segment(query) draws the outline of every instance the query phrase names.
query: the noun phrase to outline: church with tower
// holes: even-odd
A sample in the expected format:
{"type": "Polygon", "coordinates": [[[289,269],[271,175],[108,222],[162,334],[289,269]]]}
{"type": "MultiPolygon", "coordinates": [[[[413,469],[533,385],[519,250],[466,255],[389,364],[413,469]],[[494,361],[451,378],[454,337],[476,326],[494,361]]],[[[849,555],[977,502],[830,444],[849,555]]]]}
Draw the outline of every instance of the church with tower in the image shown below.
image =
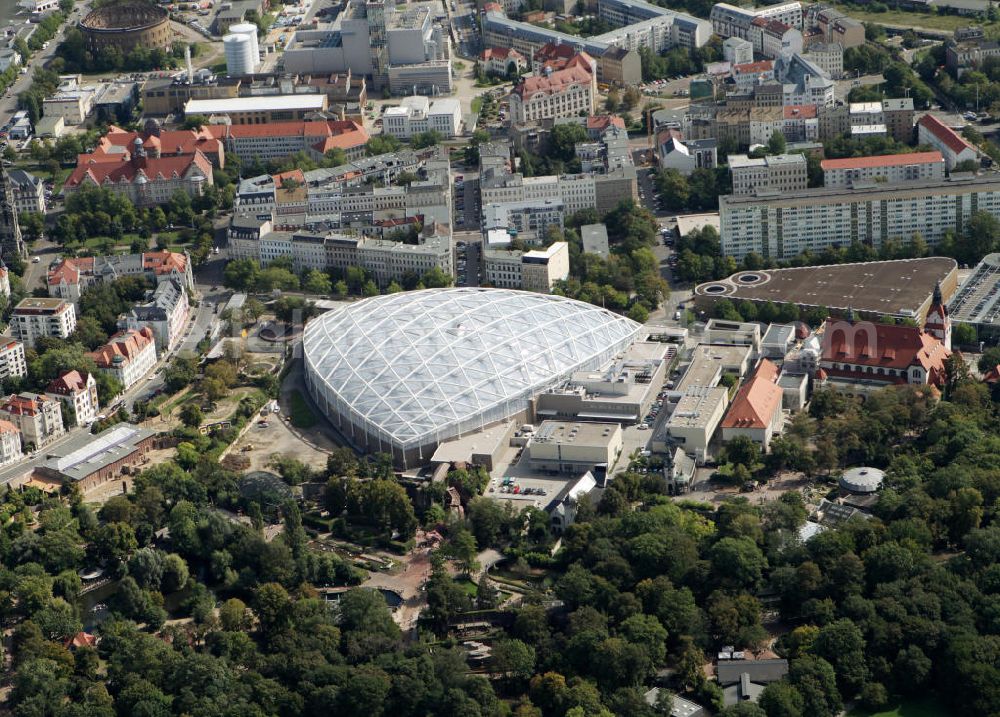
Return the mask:
{"type": "Polygon", "coordinates": [[[938,284],[935,289],[923,326],[888,324],[858,320],[851,311],[845,319],[828,319],[817,333],[815,378],[818,385],[850,385],[851,390],[862,393],[891,385],[934,385],[941,388],[945,381],[945,362],[951,353],[951,321],[938,284]]]}

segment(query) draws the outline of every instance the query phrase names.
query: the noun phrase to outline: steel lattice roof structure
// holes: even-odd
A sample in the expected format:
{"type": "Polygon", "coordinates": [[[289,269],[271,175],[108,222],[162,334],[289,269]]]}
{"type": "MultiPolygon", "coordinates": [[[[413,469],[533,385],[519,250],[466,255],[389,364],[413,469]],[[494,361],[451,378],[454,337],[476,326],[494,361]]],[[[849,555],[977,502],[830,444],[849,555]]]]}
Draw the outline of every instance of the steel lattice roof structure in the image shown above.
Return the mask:
{"type": "Polygon", "coordinates": [[[595,306],[558,296],[519,291],[470,287],[416,291],[369,298],[322,315],[308,323],[303,338],[306,382],[313,397],[347,436],[376,450],[392,450],[394,455],[435,446],[439,441],[476,430],[527,410],[530,398],[565,381],[573,371],[597,368],[638,339],[643,328],[634,321],[595,306]]]}

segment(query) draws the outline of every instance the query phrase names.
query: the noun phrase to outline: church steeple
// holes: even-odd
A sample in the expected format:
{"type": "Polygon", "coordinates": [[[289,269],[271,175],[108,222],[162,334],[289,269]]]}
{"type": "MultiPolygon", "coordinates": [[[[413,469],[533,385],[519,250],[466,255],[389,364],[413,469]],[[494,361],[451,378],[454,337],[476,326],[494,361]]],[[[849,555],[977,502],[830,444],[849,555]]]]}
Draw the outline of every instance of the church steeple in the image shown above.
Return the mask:
{"type": "Polygon", "coordinates": [[[924,331],[936,337],[944,344],[947,349],[951,350],[951,322],[946,305],[943,298],[940,282],[936,282],[930,306],[925,320],[924,331]]]}

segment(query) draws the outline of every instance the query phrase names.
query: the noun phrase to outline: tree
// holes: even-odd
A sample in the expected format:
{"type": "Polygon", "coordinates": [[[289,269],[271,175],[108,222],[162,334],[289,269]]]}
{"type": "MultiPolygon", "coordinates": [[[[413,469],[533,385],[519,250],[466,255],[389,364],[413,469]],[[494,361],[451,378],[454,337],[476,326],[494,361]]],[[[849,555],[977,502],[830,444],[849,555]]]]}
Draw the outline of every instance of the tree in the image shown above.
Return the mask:
{"type": "Polygon", "coordinates": [[[475,570],[478,566],[476,541],[472,533],[465,529],[459,529],[452,537],[447,546],[449,554],[453,557],[461,564],[464,571],[468,574],[475,570]]]}
{"type": "Polygon", "coordinates": [[[231,598],[223,603],[219,610],[219,617],[223,629],[232,632],[240,632],[247,631],[251,626],[252,622],[252,618],[248,608],[245,603],[237,598],[231,598]]]}
{"type": "Polygon", "coordinates": [[[764,570],[767,566],[767,560],[756,544],[751,540],[744,538],[722,538],[710,549],[710,557],[714,576],[720,584],[732,587],[752,590],[760,583],[764,570]]]}
{"type": "Polygon", "coordinates": [[[534,648],[517,639],[505,639],[494,643],[491,654],[493,669],[507,679],[526,679],[531,676],[534,670],[536,656],[534,648]]]}
{"type": "Polygon", "coordinates": [[[196,403],[189,401],[183,405],[179,414],[181,420],[184,425],[194,428],[198,428],[202,423],[204,419],[203,413],[196,403]]]}
{"type": "Polygon", "coordinates": [[[253,291],[261,279],[261,267],[254,259],[236,259],[227,263],[223,273],[225,286],[240,291],[253,291]]]}
{"type": "Polygon", "coordinates": [[[838,682],[846,694],[856,694],[868,679],[868,670],[865,657],[865,641],[860,629],[850,619],[844,618],[823,627],[816,638],[813,653],[827,660],[833,667],[836,673],[838,682]]]}
{"type": "Polygon", "coordinates": [[[332,291],[332,283],[328,274],[317,270],[310,270],[305,276],[303,280],[303,289],[307,294],[329,295],[332,291]]]}
{"type": "Polygon", "coordinates": [[[786,140],[784,134],[779,131],[772,132],[772,134],[767,143],[767,154],[774,155],[784,154],[786,151],[786,140]]]}

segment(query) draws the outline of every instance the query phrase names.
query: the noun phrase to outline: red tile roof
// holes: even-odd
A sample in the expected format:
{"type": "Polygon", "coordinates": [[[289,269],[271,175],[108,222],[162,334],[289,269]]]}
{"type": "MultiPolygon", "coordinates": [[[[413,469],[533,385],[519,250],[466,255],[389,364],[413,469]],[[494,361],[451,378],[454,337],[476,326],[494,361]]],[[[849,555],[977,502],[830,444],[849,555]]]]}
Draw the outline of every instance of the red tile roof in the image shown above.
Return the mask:
{"type": "Polygon", "coordinates": [[[776,385],[778,370],[775,364],[764,358],[758,366],[752,378],[739,389],[721,425],[725,428],[765,428],[771,424],[775,412],[781,410],[783,391],[776,385]]]}
{"type": "Polygon", "coordinates": [[[812,119],[817,117],[817,105],[790,105],[784,107],[784,119],[812,119]]]}
{"type": "Polygon", "coordinates": [[[235,140],[252,137],[280,136],[284,137],[299,136],[313,140],[317,143],[333,139],[335,143],[329,146],[347,149],[363,145],[371,138],[363,126],[352,120],[316,120],[304,121],[273,122],[261,125],[213,125],[205,129],[221,141],[230,138],[235,140]]]}
{"type": "Polygon", "coordinates": [[[581,68],[574,66],[562,70],[558,70],[547,76],[528,77],[514,89],[514,93],[524,101],[537,93],[554,94],[565,91],[569,86],[576,84],[590,85],[592,78],[591,73],[581,68]]]}
{"type": "Polygon", "coordinates": [[[960,153],[966,149],[974,149],[969,143],[953,130],[942,122],[936,117],[930,114],[926,114],[919,120],[919,124],[924,127],[936,137],[952,151],[956,153],[960,153]]]}
{"type": "MultiPolygon", "coordinates": [[[[854,324],[844,321],[839,321],[827,328],[822,337],[822,360],[828,362],[839,362],[866,367],[905,370],[913,366],[921,366],[936,384],[944,375],[944,361],[951,354],[937,338],[917,327],[861,322],[854,324]]],[[[828,368],[829,375],[839,375],[836,370],[828,368]]]]}
{"type": "Polygon", "coordinates": [[[72,647],[78,648],[83,647],[94,647],[97,643],[97,637],[89,633],[81,631],[64,641],[64,648],[68,649],[72,647]]]}
{"type": "Polygon", "coordinates": [[[133,360],[150,344],[154,341],[153,331],[148,327],[144,327],[140,330],[129,330],[121,332],[112,336],[108,343],[88,355],[93,359],[99,368],[111,368],[115,366],[115,358],[120,359],[119,363],[126,363],[133,360]]]}
{"type": "Polygon", "coordinates": [[[774,63],[769,60],[761,61],[747,63],[737,64],[732,67],[733,74],[757,74],[772,71],[774,63]]]}
{"type": "Polygon", "coordinates": [[[5,420],[0,420],[0,434],[11,433],[21,433],[17,426],[10,422],[5,420]]]}
{"type": "Polygon", "coordinates": [[[187,255],[178,252],[161,251],[157,252],[148,252],[142,254],[143,268],[147,271],[152,271],[155,275],[159,275],[177,272],[178,273],[185,273],[187,264],[187,255]]]}
{"type": "Polygon", "coordinates": [[[194,153],[172,156],[136,158],[133,162],[129,154],[114,157],[110,160],[92,155],[79,155],[77,167],[64,185],[69,188],[75,188],[89,180],[100,187],[106,183],[134,182],[141,173],[150,181],[165,181],[173,177],[184,177],[196,166],[208,179],[212,178],[212,168],[210,162],[199,150],[194,153]]]}
{"type": "Polygon", "coordinates": [[[902,166],[915,164],[944,162],[943,157],[939,151],[935,151],[899,154],[837,159],[829,159],[821,161],[822,170],[847,169],[855,169],[885,166],[902,166]]]}
{"type": "Polygon", "coordinates": [[[25,394],[13,394],[5,399],[0,406],[0,410],[12,415],[34,416],[41,412],[44,404],[55,400],[41,395],[27,393],[25,394]]]}
{"type": "Polygon", "coordinates": [[[611,127],[616,127],[622,129],[626,128],[623,118],[616,115],[595,115],[587,117],[587,129],[595,131],[603,131],[611,127]]]}
{"type": "Polygon", "coordinates": [[[70,370],[48,384],[46,388],[46,393],[53,393],[61,395],[68,395],[86,390],[89,378],[89,374],[85,372],[82,374],[76,370],[70,370]]]}
{"type": "Polygon", "coordinates": [[[488,47],[480,53],[480,60],[485,61],[493,59],[504,60],[508,59],[521,60],[525,60],[524,56],[515,49],[506,47],[488,47]]]}
{"type": "Polygon", "coordinates": [[[143,146],[148,149],[158,148],[165,154],[192,154],[196,151],[200,151],[208,157],[216,158],[216,164],[222,165],[224,154],[222,145],[218,138],[214,136],[211,127],[202,127],[196,130],[161,130],[157,135],[130,131],[111,125],[107,133],[97,143],[93,155],[109,155],[119,158],[123,152],[131,152],[137,138],[142,139],[143,146]]]}

